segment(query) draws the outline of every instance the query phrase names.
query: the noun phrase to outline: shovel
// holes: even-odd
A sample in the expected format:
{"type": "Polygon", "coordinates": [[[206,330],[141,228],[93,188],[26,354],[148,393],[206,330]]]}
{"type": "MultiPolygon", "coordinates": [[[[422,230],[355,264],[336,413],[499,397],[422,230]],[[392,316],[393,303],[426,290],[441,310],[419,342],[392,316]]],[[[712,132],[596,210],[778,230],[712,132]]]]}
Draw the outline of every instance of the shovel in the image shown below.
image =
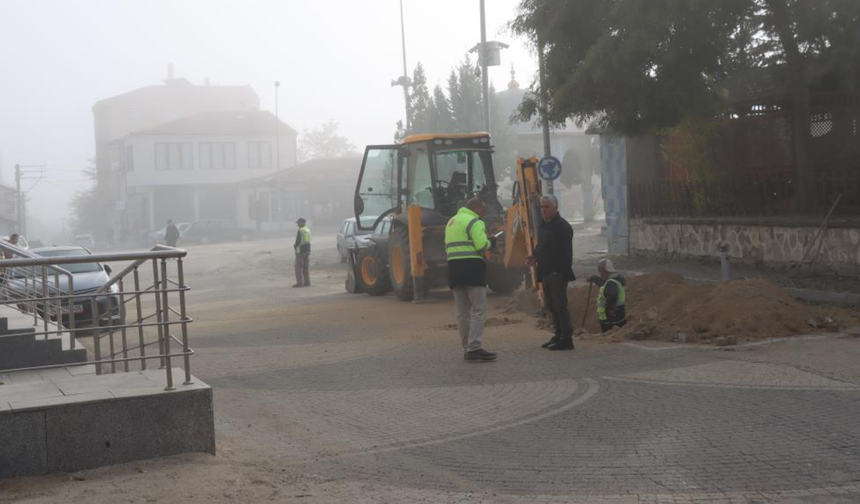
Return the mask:
{"type": "Polygon", "coordinates": [[[589,287],[586,305],[582,320],[581,327],[583,330],[586,320],[592,292],[593,284],[592,282],[589,282],[589,287]]]}

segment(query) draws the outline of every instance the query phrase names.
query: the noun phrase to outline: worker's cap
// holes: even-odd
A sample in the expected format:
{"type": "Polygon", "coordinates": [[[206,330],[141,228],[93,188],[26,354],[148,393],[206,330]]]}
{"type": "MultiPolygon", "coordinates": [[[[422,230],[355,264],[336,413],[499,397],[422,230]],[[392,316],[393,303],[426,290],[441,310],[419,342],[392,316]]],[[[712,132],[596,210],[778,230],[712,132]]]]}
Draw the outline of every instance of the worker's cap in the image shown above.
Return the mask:
{"type": "Polygon", "coordinates": [[[614,265],[610,259],[601,259],[598,263],[598,269],[603,269],[610,273],[615,273],[617,272],[615,268],[614,269],[614,265]]]}
{"type": "Polygon", "coordinates": [[[301,217],[297,219],[296,223],[305,223],[308,221],[305,218],[301,217]]]}

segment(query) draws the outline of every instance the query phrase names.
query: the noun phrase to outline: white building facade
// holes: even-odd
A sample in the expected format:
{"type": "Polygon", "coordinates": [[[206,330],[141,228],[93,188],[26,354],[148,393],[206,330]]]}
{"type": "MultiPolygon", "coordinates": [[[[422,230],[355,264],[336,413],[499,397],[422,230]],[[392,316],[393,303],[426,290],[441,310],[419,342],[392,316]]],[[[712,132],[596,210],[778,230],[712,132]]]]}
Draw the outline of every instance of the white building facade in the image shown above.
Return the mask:
{"type": "Polygon", "coordinates": [[[180,223],[208,219],[227,220],[237,224],[247,220],[238,189],[240,182],[273,173],[292,166],[296,163],[296,131],[267,111],[241,111],[200,114],[127,136],[118,147],[122,152],[123,191],[120,196],[134,224],[133,232],[140,233],[159,227],[169,218],[180,223]]]}

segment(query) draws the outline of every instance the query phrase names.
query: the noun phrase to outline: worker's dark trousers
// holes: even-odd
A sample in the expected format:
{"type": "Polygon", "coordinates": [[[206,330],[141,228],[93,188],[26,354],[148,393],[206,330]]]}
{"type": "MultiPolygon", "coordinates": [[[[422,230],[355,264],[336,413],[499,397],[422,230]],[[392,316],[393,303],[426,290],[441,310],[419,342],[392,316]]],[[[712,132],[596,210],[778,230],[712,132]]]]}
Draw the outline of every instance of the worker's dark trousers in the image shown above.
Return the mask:
{"type": "Polygon", "coordinates": [[[309,257],[310,253],[300,253],[296,254],[295,267],[296,284],[306,286],[310,285],[309,272],[309,257]]]}
{"type": "Polygon", "coordinates": [[[568,280],[565,274],[557,273],[553,273],[542,277],[545,307],[553,319],[555,336],[561,340],[572,340],[573,330],[567,295],[568,280]]]}

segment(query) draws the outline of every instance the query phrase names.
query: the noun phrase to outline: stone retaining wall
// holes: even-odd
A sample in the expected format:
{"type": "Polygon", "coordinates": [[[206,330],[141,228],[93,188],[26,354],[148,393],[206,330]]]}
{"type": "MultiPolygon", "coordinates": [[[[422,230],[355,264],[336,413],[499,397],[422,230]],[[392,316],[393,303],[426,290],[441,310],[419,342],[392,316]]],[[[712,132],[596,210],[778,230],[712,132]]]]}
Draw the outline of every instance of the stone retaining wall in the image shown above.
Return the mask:
{"type": "MultiPolygon", "coordinates": [[[[782,224],[748,223],[725,223],[660,219],[631,219],[629,224],[630,238],[630,253],[663,256],[718,257],[720,247],[724,245],[728,247],[729,258],[747,263],[765,263],[770,266],[787,267],[800,264],[818,228],[806,226],[794,226],[782,224]]],[[[857,274],[860,270],[860,227],[840,227],[826,230],[824,234],[824,242],[815,264],[816,268],[826,268],[842,274],[857,274]]],[[[815,255],[817,244],[810,253],[810,257],[815,255]]]]}

